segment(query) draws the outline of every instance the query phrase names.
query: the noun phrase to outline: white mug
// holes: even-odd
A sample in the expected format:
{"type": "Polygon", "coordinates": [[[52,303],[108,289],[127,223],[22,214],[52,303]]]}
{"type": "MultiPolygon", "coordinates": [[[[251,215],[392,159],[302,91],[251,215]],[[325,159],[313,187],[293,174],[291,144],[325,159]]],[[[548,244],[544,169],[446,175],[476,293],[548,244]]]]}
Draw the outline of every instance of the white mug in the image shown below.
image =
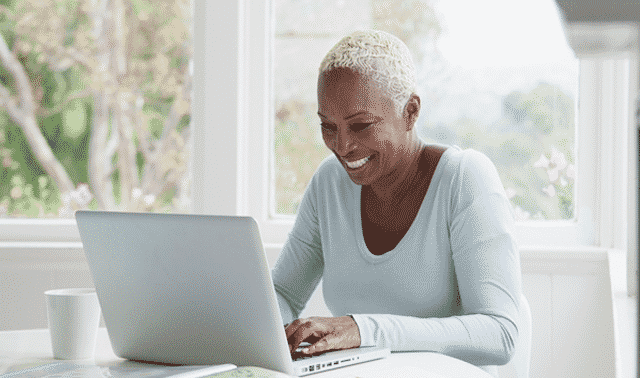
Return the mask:
{"type": "Polygon", "coordinates": [[[94,358],[96,339],[100,318],[100,307],[95,289],[91,288],[74,288],[68,289],[49,290],[44,293],[47,301],[47,313],[53,353],[53,357],[57,359],[73,360],[90,359],[94,358]]]}

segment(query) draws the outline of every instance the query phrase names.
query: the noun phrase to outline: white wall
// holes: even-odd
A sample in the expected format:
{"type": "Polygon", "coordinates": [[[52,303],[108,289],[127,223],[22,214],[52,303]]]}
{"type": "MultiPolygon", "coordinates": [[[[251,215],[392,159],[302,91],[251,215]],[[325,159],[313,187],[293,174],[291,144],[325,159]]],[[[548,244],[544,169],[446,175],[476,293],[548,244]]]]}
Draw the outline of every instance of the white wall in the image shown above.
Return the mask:
{"type": "MultiPolygon", "coordinates": [[[[530,304],[532,315],[532,338],[531,377],[559,378],[582,377],[615,377],[612,297],[607,250],[586,247],[581,249],[557,251],[552,249],[522,249],[521,254],[524,293],[530,304]]],[[[47,289],[69,287],[92,287],[93,285],[81,248],[77,243],[70,243],[66,247],[47,250],[15,247],[0,249],[0,330],[39,328],[47,328],[45,300],[43,293],[47,289]]],[[[314,295],[303,315],[329,315],[319,290],[314,295]]],[[[278,248],[267,248],[268,261],[272,267],[279,252],[278,248]]],[[[512,374],[508,365],[500,368],[501,378],[510,377],[512,374]]]]}

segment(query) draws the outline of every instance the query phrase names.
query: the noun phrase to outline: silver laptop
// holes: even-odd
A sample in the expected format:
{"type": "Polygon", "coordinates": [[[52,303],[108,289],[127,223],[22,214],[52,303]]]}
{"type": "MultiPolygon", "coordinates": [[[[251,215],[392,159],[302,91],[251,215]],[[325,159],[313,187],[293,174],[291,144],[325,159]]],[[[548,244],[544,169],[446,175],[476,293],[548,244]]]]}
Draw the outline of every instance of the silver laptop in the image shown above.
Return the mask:
{"type": "Polygon", "coordinates": [[[238,366],[256,366],[300,376],[386,357],[391,352],[386,348],[368,347],[332,352],[302,360],[292,361],[271,277],[257,224],[252,217],[86,211],[77,211],[76,216],[84,251],[93,279],[114,353],[125,359],[154,362],[191,365],[232,363],[238,366]]]}

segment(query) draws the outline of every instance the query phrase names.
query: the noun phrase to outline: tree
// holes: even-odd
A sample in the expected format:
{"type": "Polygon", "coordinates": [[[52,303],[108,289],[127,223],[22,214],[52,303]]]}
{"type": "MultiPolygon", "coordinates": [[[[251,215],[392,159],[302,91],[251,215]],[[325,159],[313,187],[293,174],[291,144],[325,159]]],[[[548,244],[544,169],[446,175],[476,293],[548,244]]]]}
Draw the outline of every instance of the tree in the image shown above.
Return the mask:
{"type": "MultiPolygon", "coordinates": [[[[156,0],[153,4],[146,0],[59,0],[53,1],[23,0],[16,3],[13,10],[5,9],[15,23],[13,33],[5,32],[0,39],[0,60],[7,72],[0,88],[0,104],[22,130],[31,150],[46,173],[53,180],[63,199],[61,215],[72,215],[72,208],[88,205],[78,201],[78,190],[88,188],[69,176],[70,166],[65,167],[56,157],[42,132],[45,118],[58,114],[67,114],[78,106],[76,100],[86,100],[89,108],[85,111],[90,125],[88,136],[81,147],[88,155],[86,165],[88,183],[98,208],[116,210],[155,210],[168,207],[162,203],[172,197],[174,201],[170,207],[183,209],[188,202],[188,154],[191,77],[189,71],[191,52],[191,3],[187,0],[156,0]],[[56,99],[51,97],[44,85],[42,75],[33,68],[38,65],[45,66],[44,71],[61,77],[72,75],[79,79],[78,91],[60,90],[56,99]]],[[[59,87],[69,87],[69,80],[65,81],[59,87]]]]}
{"type": "Polygon", "coordinates": [[[573,128],[574,118],[574,113],[573,100],[559,88],[547,83],[539,83],[536,87],[528,93],[522,93],[515,91],[504,97],[502,106],[503,114],[507,121],[504,128],[505,131],[519,131],[531,134],[551,134],[556,128],[563,129],[573,128]]]}

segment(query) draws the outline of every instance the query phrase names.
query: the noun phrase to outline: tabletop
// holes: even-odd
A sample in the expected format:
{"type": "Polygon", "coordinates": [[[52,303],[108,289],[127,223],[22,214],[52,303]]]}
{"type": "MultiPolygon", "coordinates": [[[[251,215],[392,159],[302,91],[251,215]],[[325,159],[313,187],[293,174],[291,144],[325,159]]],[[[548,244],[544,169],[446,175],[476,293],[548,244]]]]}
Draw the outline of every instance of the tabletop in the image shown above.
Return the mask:
{"type": "MultiPolygon", "coordinates": [[[[342,368],[308,376],[314,378],[356,378],[398,377],[409,378],[413,377],[434,378],[464,378],[468,377],[491,378],[489,374],[475,366],[457,359],[437,353],[425,352],[417,353],[393,353],[388,358],[342,368]]],[[[53,359],[48,328],[34,330],[8,331],[0,331],[0,375],[38,365],[62,361],[53,359]]],[[[116,357],[112,349],[106,329],[101,327],[98,331],[95,358],[91,360],[73,361],[84,364],[94,364],[100,366],[116,366],[120,364],[136,364],[132,362],[116,357]]]]}

